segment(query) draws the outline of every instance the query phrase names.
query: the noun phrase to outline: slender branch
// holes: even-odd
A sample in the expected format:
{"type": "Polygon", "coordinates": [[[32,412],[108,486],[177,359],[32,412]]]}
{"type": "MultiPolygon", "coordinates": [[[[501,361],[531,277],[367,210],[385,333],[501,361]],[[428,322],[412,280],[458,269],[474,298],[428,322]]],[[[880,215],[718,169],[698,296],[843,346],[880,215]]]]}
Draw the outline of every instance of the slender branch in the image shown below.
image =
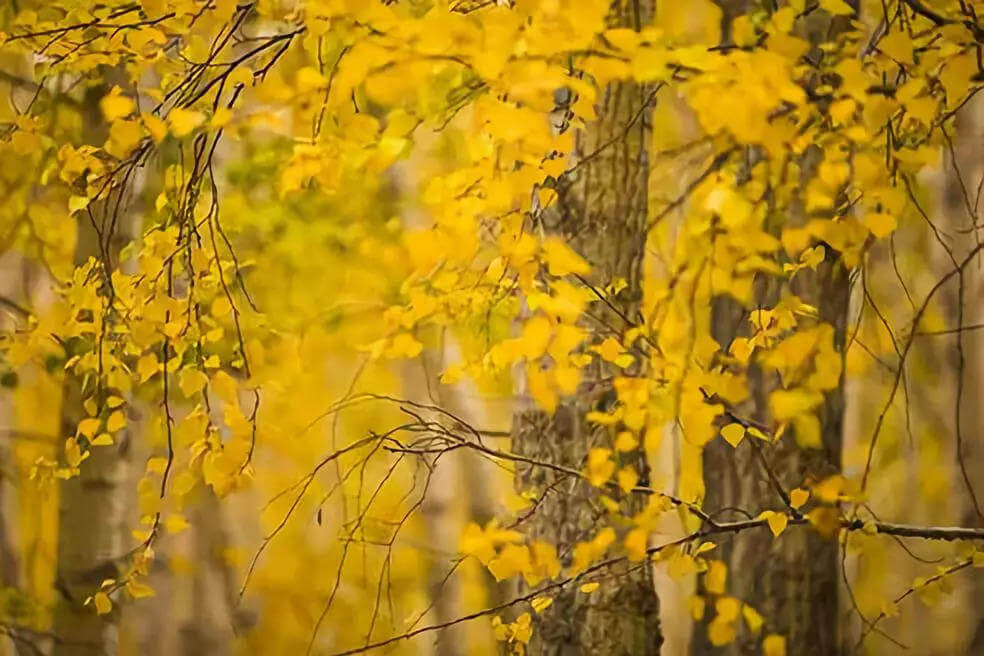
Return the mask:
{"type": "MultiPolygon", "coordinates": [[[[405,449],[397,447],[386,447],[387,451],[416,454],[442,453],[460,448],[470,448],[494,458],[527,464],[533,466],[547,469],[586,481],[587,477],[584,473],[576,469],[492,448],[485,445],[463,440],[452,435],[447,435],[456,440],[453,445],[429,449],[405,449]]],[[[717,526],[716,522],[705,512],[696,505],[669,494],[664,493],[647,486],[635,486],[629,492],[633,494],[652,495],[657,495],[666,499],[673,504],[684,508],[710,526],[717,526]]],[[[615,481],[607,481],[604,486],[612,490],[622,490],[615,481]]]]}
{"type": "MultiPolygon", "coordinates": [[[[861,531],[874,529],[877,533],[892,536],[946,541],[967,540],[984,540],[984,528],[953,526],[926,526],[878,521],[866,522],[859,519],[841,519],[840,524],[842,529],[850,531],[861,531]]],[[[422,455],[427,454],[444,453],[462,448],[470,448],[495,458],[513,461],[548,469],[586,480],[586,476],[578,470],[553,463],[514,454],[471,442],[461,441],[445,447],[420,449],[392,447],[385,448],[391,451],[422,455]]],[[[658,495],[666,498],[676,505],[684,507],[706,523],[705,534],[722,533],[733,533],[748,529],[767,525],[767,520],[757,519],[726,523],[716,523],[706,512],[695,505],[645,486],[636,486],[630,492],[635,494],[658,495]]],[[[794,516],[788,520],[788,526],[801,526],[809,523],[808,517],[794,516]]],[[[618,488],[617,484],[610,481],[605,487],[618,488]]]]}
{"type": "MultiPolygon", "coordinates": [[[[579,573],[540,587],[528,593],[494,606],[470,613],[448,621],[424,626],[405,633],[359,647],[333,653],[329,656],[352,656],[389,646],[420,635],[445,629],[483,617],[493,615],[517,605],[530,602],[535,598],[557,592],[596,573],[630,561],[622,555],[596,563],[579,573]]],[[[973,529],[957,527],[921,527],[877,522],[878,532],[903,536],[948,540],[965,539],[972,535],[974,539],[984,539],[984,529],[973,529]]],[[[647,549],[647,555],[651,557],[669,548],[685,544],[717,534],[738,533],[750,529],[767,527],[767,520],[749,520],[717,524],[692,533],[672,541],[647,549]]],[[[842,527],[848,530],[861,530],[865,524],[858,520],[842,522],[842,527]]],[[[927,584],[947,574],[967,566],[968,560],[926,581],[927,584]]],[[[789,525],[803,525],[809,522],[803,518],[789,520],[789,525]]],[[[901,601],[914,590],[910,589],[895,601],[901,601]]]]}

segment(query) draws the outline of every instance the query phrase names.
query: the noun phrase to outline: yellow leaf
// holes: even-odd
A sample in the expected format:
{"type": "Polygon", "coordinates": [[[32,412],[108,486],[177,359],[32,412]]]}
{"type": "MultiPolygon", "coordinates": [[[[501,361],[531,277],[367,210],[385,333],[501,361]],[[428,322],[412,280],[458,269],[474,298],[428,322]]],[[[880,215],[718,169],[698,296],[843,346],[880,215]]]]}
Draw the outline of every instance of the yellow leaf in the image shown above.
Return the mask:
{"type": "Polygon", "coordinates": [[[227,82],[231,85],[241,84],[244,86],[251,86],[254,80],[254,72],[246,66],[241,65],[232,70],[227,77],[227,82]]]}
{"type": "Polygon", "coordinates": [[[94,595],[93,600],[97,613],[100,615],[108,614],[112,609],[112,603],[108,595],[103,592],[99,592],[94,595]]]}
{"type": "Polygon", "coordinates": [[[165,520],[165,527],[170,534],[177,534],[187,529],[189,526],[187,519],[182,515],[178,514],[174,514],[168,516],[165,520]]]}
{"type": "Polygon", "coordinates": [[[897,221],[893,215],[885,213],[869,213],[862,218],[862,222],[871,232],[876,238],[883,238],[891,234],[897,228],[897,221]]]}
{"type": "Polygon", "coordinates": [[[781,422],[787,421],[799,415],[810,411],[822,402],[823,398],[820,393],[799,389],[788,390],[780,389],[772,392],[770,396],[770,402],[774,418],[781,422]]]}
{"type": "Polygon", "coordinates": [[[513,638],[520,643],[527,644],[532,636],[532,620],[529,613],[522,613],[512,624],[513,638]]]}
{"type": "Polygon", "coordinates": [[[233,116],[232,111],[225,107],[220,107],[214,113],[209,123],[209,128],[218,129],[225,127],[229,123],[233,116]]]}
{"type": "Polygon", "coordinates": [[[600,487],[606,483],[611,477],[615,470],[616,465],[610,458],[612,452],[610,449],[600,448],[593,448],[589,451],[585,474],[590,484],[596,487],[600,487]]]}
{"type": "Polygon", "coordinates": [[[167,118],[172,132],[176,137],[181,138],[188,135],[204,122],[204,116],[201,112],[179,108],[175,108],[169,114],[167,118]]]}
{"type": "Polygon", "coordinates": [[[610,362],[614,362],[619,355],[623,353],[623,348],[619,341],[611,337],[607,337],[601,344],[592,347],[592,350],[596,351],[603,359],[610,362]]]}
{"type": "MultiPolygon", "coordinates": [[[[497,641],[507,641],[509,638],[511,633],[509,625],[503,623],[501,616],[496,616],[492,618],[491,624],[493,629],[493,635],[497,641]]],[[[408,625],[413,621],[413,617],[408,617],[406,621],[408,625]]]]}
{"type": "Polygon", "coordinates": [[[589,582],[591,583],[586,583],[580,586],[580,590],[582,593],[589,594],[597,590],[600,586],[600,584],[596,582],[589,582]]]}
{"type": "Polygon", "coordinates": [[[129,45],[137,51],[144,51],[149,44],[163,45],[167,42],[167,38],[164,33],[157,29],[152,27],[147,27],[142,29],[128,32],[126,37],[129,45]]]}
{"type": "Polygon", "coordinates": [[[90,439],[95,435],[101,424],[101,421],[97,418],[86,418],[79,422],[77,433],[90,439]]]}
{"type": "Polygon", "coordinates": [[[107,152],[116,157],[122,159],[134,150],[144,137],[143,127],[139,122],[131,120],[117,120],[111,124],[109,133],[110,139],[106,147],[107,152]]]}
{"type": "Polygon", "coordinates": [[[171,490],[177,495],[181,496],[185,495],[193,489],[197,481],[192,473],[187,471],[183,471],[175,477],[171,490]]]}
{"type": "Polygon", "coordinates": [[[813,414],[802,414],[792,419],[792,425],[794,429],[794,436],[798,445],[803,448],[821,448],[822,444],[820,433],[821,430],[819,418],[813,414]]]}
{"type": "Polygon", "coordinates": [[[528,366],[526,370],[527,372],[527,383],[530,396],[536,401],[538,405],[548,413],[552,415],[556,408],[558,401],[558,395],[556,390],[550,383],[546,373],[538,366],[528,366]]]}
{"type": "Polygon", "coordinates": [[[186,398],[189,398],[199,393],[205,387],[208,382],[208,376],[197,369],[185,368],[179,374],[179,387],[186,398]]]}
{"type": "Polygon", "coordinates": [[[700,596],[692,596],[689,600],[689,605],[691,617],[696,621],[703,619],[706,609],[706,600],[700,596]]]}
{"type": "Polygon", "coordinates": [[[906,33],[902,31],[896,31],[891,33],[880,41],[877,46],[880,51],[894,60],[902,64],[914,65],[913,48],[912,38],[906,33]]]}
{"type": "Polygon", "coordinates": [[[553,602],[553,598],[549,597],[537,597],[532,600],[531,605],[535,613],[541,613],[549,607],[553,602]]]}
{"type": "Polygon", "coordinates": [[[386,352],[386,356],[392,359],[400,359],[405,358],[410,359],[414,358],[422,352],[424,345],[409,333],[400,333],[393,337],[386,352]]]}
{"type": "Polygon", "coordinates": [[[570,569],[570,574],[576,574],[582,571],[590,564],[605,554],[616,538],[615,530],[610,527],[606,527],[597,533],[597,534],[590,542],[580,542],[575,545],[573,552],[573,557],[570,569]]]}
{"type": "Polygon", "coordinates": [[[763,642],[763,656],[786,656],[786,637],[779,635],[773,634],[766,637],[763,642]]]}
{"type": "Polygon", "coordinates": [[[114,444],[114,439],[110,434],[106,433],[102,433],[93,439],[90,443],[93,446],[110,446],[114,444]]]}
{"type": "Polygon", "coordinates": [[[211,307],[211,313],[214,317],[219,318],[227,316],[232,310],[232,306],[227,296],[221,294],[213,300],[211,307]]]}
{"type": "Polygon", "coordinates": [[[761,614],[757,612],[757,610],[748,604],[744,604],[742,608],[742,614],[748,627],[752,634],[757,634],[761,629],[764,623],[764,619],[761,614]]]}
{"type": "Polygon", "coordinates": [[[130,596],[136,599],[155,596],[154,590],[149,586],[140,582],[132,578],[126,583],[126,589],[130,596]]]}
{"type": "Polygon", "coordinates": [[[712,594],[720,595],[724,594],[726,585],[728,569],[725,563],[719,560],[715,560],[710,562],[708,571],[705,574],[704,580],[707,591],[712,594]]]}
{"type": "Polygon", "coordinates": [[[296,83],[298,92],[302,94],[323,88],[327,85],[328,81],[326,77],[313,67],[308,66],[302,68],[297,72],[296,83]]]}
{"type": "Polygon", "coordinates": [[[826,251],[823,245],[819,245],[803,252],[800,258],[801,263],[807,267],[815,270],[818,265],[823,262],[826,256],[826,251]]]}
{"type": "Polygon", "coordinates": [[[814,529],[819,533],[829,538],[835,537],[840,528],[840,521],[837,513],[834,508],[821,506],[813,509],[807,514],[807,518],[814,529]]]}
{"type": "Polygon", "coordinates": [[[106,430],[112,433],[117,432],[126,426],[126,418],[124,412],[120,410],[116,410],[109,417],[106,424],[106,430]]]}
{"type": "Polygon", "coordinates": [[[674,553],[670,559],[668,565],[668,573],[671,578],[675,580],[692,573],[696,572],[698,568],[694,558],[688,554],[680,553],[674,553]]]}
{"type": "Polygon", "coordinates": [[[545,316],[538,314],[527,321],[524,325],[519,344],[522,355],[528,359],[536,359],[545,353],[550,342],[552,334],[552,324],[545,316]]]}
{"type": "Polygon", "coordinates": [[[813,486],[813,491],[821,501],[828,503],[833,503],[838,500],[844,488],[846,481],[842,475],[836,474],[826,478],[813,486]]]}
{"type": "Polygon", "coordinates": [[[627,494],[631,492],[635,487],[639,480],[639,476],[633,467],[628,466],[619,470],[617,477],[619,487],[627,494]]]}
{"type": "Polygon", "coordinates": [[[778,537],[785,529],[788,523],[788,516],[783,513],[779,513],[774,511],[763,511],[757,518],[766,520],[771,531],[775,537],[778,537]]]}
{"type": "Polygon", "coordinates": [[[733,340],[729,348],[730,354],[736,358],[740,363],[744,364],[748,362],[754,348],[754,344],[752,344],[748,338],[739,337],[733,340]]]}
{"type": "Polygon", "coordinates": [[[232,405],[237,403],[238,395],[238,390],[236,380],[224,371],[219,371],[214,376],[211,382],[211,389],[226,403],[232,405]]]}
{"type": "Polygon", "coordinates": [[[708,627],[708,637],[712,645],[719,647],[733,642],[736,636],[736,628],[733,622],[725,621],[717,617],[712,621],[708,627]]]}
{"type": "Polygon", "coordinates": [[[554,578],[561,572],[561,566],[557,556],[556,546],[540,541],[535,541],[529,545],[532,556],[534,576],[526,576],[528,582],[533,578],[537,578],[541,580],[545,578],[554,578]]]}
{"type": "Polygon", "coordinates": [[[639,447],[639,442],[631,432],[627,431],[620,431],[614,445],[617,452],[626,452],[634,450],[639,447]]]}
{"type": "Polygon", "coordinates": [[[737,619],[741,604],[738,599],[731,597],[720,597],[715,604],[715,608],[717,612],[717,619],[727,622],[737,619]]]}
{"type": "Polygon", "coordinates": [[[633,528],[626,536],[623,543],[629,560],[633,562],[639,562],[645,559],[648,547],[648,534],[643,528],[633,528]]]}
{"type": "Polygon", "coordinates": [[[146,467],[146,471],[163,474],[168,464],[168,459],[163,457],[152,457],[147,460],[146,467]]]}
{"type": "Polygon", "coordinates": [[[853,8],[843,0],[820,0],[819,4],[821,8],[834,15],[852,16],[855,12],[853,8]]]}
{"type": "Polygon", "coordinates": [[[544,258],[552,275],[560,277],[572,274],[584,275],[590,271],[590,267],[586,261],[569,247],[564,240],[558,237],[548,237],[543,244],[544,258]]]}
{"type": "Polygon", "coordinates": [[[623,369],[630,367],[635,361],[635,359],[632,355],[627,353],[623,353],[615,358],[613,362],[615,365],[623,369]]]}
{"type": "Polygon", "coordinates": [[[809,491],[801,488],[795,488],[789,492],[790,505],[795,509],[800,508],[809,498],[809,491]]]}
{"type": "Polygon", "coordinates": [[[717,546],[717,544],[710,542],[703,542],[698,545],[694,551],[694,555],[700,555],[708,552],[714,550],[717,546]]]}
{"type": "Polygon", "coordinates": [[[69,206],[69,212],[74,214],[88,207],[90,200],[88,197],[74,195],[69,198],[68,208],[69,206]]]}
{"type": "Polygon", "coordinates": [[[519,574],[531,571],[532,565],[529,549],[526,545],[507,544],[500,552],[498,556],[488,563],[488,568],[498,582],[519,574]]]}
{"type": "Polygon", "coordinates": [[[137,371],[140,382],[145,382],[155,375],[159,370],[159,364],[156,355],[152,353],[147,353],[140,358],[137,364],[137,371]]]}
{"type": "Polygon", "coordinates": [[[121,94],[118,86],[109,94],[103,97],[100,102],[100,107],[106,120],[112,122],[129,115],[135,110],[135,104],[133,100],[121,94]]]}
{"type": "Polygon", "coordinates": [[[141,113],[141,119],[145,128],[147,129],[155,143],[159,143],[163,141],[167,134],[167,127],[164,121],[158,117],[148,113],[141,113]]]}
{"type": "Polygon", "coordinates": [[[737,448],[744,438],[746,431],[742,425],[737,423],[732,423],[725,426],[721,429],[721,435],[732,447],[737,448]]]}
{"type": "Polygon", "coordinates": [[[481,526],[474,522],[470,522],[466,527],[459,540],[459,544],[458,548],[461,553],[474,556],[483,564],[487,565],[490,560],[495,556],[495,543],[492,536],[486,534],[483,530],[481,526]]]}
{"type": "Polygon", "coordinates": [[[977,72],[976,58],[968,53],[950,60],[940,75],[940,80],[946,92],[948,105],[952,107],[962,99],[970,87],[977,72]]]}
{"type": "Polygon", "coordinates": [[[69,467],[76,468],[89,456],[89,452],[87,451],[83,453],[77,440],[69,438],[66,442],[65,447],[65,459],[69,467]]]}

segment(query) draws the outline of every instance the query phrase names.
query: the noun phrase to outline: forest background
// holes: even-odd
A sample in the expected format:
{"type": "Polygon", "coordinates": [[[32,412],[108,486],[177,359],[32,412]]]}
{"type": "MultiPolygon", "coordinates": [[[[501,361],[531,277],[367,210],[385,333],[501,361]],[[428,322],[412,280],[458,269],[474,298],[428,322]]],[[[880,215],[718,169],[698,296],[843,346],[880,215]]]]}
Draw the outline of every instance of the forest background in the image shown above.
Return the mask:
{"type": "Polygon", "coordinates": [[[670,654],[984,654],[984,436],[984,270],[981,205],[984,188],[984,3],[971,0],[105,0],[6,0],[0,10],[0,650],[12,654],[670,654]]]}

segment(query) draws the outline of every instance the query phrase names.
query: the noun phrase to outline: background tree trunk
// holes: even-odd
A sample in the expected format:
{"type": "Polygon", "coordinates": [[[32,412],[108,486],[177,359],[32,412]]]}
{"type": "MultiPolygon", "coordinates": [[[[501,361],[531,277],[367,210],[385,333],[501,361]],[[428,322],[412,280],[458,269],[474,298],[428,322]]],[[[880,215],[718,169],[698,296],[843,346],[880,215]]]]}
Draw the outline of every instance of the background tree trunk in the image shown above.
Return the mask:
{"type": "Polygon", "coordinates": [[[181,634],[183,649],[181,653],[187,656],[225,656],[231,652],[238,626],[236,586],[237,582],[223,559],[223,552],[228,547],[227,522],[220,499],[209,489],[203,489],[197,506],[192,512],[192,535],[195,572],[190,587],[192,615],[182,627],[181,634]]]}
{"type": "MultiPolygon", "coordinates": [[[[648,109],[654,89],[641,84],[615,82],[601,93],[598,109],[599,120],[579,134],[573,163],[590,153],[593,157],[557,183],[557,206],[541,215],[546,231],[561,236],[591,263],[596,283],[603,285],[620,276],[629,286],[620,294],[619,309],[626,317],[636,317],[642,297],[643,254],[646,239],[648,166],[651,130],[648,109]]],[[[559,594],[549,611],[538,617],[529,653],[540,655],[613,654],[652,656],[659,654],[661,642],[658,602],[649,568],[643,567],[611,577],[587,601],[574,589],[559,594]]],[[[538,459],[581,469],[590,447],[610,447],[608,432],[585,422],[586,413],[614,400],[608,372],[599,366],[587,371],[576,399],[560,404],[553,416],[527,405],[518,410],[513,423],[513,447],[516,452],[538,459]]],[[[563,562],[574,545],[597,534],[604,513],[593,500],[594,493],[583,481],[559,480],[557,475],[539,468],[518,468],[517,487],[545,496],[526,525],[530,538],[555,544],[563,562]]],[[[652,7],[629,1],[614,3],[609,21],[614,26],[638,28],[651,20],[652,7]]],[[[613,327],[624,331],[625,324],[612,312],[602,318],[613,327]]],[[[638,462],[637,471],[646,472],[645,462],[638,462]]]]}
{"type": "MultiPolygon", "coordinates": [[[[79,642],[88,643],[100,653],[113,655],[118,649],[119,608],[115,608],[109,615],[99,616],[92,607],[83,606],[83,599],[97,591],[103,579],[117,577],[119,568],[118,559],[126,554],[126,495],[128,435],[125,430],[117,435],[115,445],[92,449],[90,456],[81,467],[81,475],[63,482],[60,491],[59,524],[56,575],[56,586],[62,598],[55,611],[54,632],[59,638],[54,647],[54,656],[76,654],[79,642]]],[[[123,214],[114,234],[104,235],[105,242],[100,249],[100,236],[85,216],[79,220],[75,264],[83,264],[91,257],[99,257],[103,248],[116,265],[123,246],[131,240],[135,232],[135,217],[122,202],[117,210],[123,214]]],[[[99,100],[106,92],[106,86],[95,86],[86,92],[83,122],[86,143],[102,143],[106,136],[106,126],[99,108],[99,100]]],[[[68,380],[63,387],[61,418],[61,435],[63,439],[74,435],[82,414],[82,390],[78,381],[68,380]]],[[[103,201],[93,204],[92,212],[97,222],[102,218],[103,201]]]]}
{"type": "MultiPolygon", "coordinates": [[[[449,574],[453,564],[452,556],[446,553],[447,547],[456,543],[463,529],[460,512],[462,489],[467,487],[462,480],[461,463],[455,458],[442,458],[429,474],[428,491],[422,502],[421,513],[425,526],[428,543],[435,551],[427,555],[425,580],[434,623],[449,622],[464,614],[461,577],[449,574]]],[[[449,402],[452,392],[433,380],[431,367],[435,373],[440,371],[440,358],[427,348],[421,357],[421,362],[406,365],[404,396],[415,402],[430,403],[454,412],[457,408],[449,402]]],[[[462,656],[467,653],[467,627],[463,625],[449,627],[433,644],[432,656],[462,656]]]]}
{"type": "MultiPolygon", "coordinates": [[[[837,653],[839,632],[838,601],[841,567],[837,540],[808,529],[783,534],[778,540],[765,528],[723,540],[718,555],[729,567],[728,593],[753,606],[765,619],[764,633],[778,633],[786,637],[789,654],[822,656],[837,653]]],[[[712,514],[723,509],[740,509],[753,512],[766,509],[787,510],[768,472],[772,472],[781,487],[787,491],[811,480],[819,481],[841,470],[845,400],[842,374],[839,387],[827,393],[818,413],[821,425],[821,448],[803,448],[790,430],[774,446],[746,439],[735,449],[719,438],[704,447],[705,509],[712,514]]],[[[798,276],[791,291],[819,309],[819,320],[834,327],[834,347],[844,361],[847,319],[851,296],[848,272],[828,245],[825,261],[813,272],[798,276]]],[[[730,297],[717,297],[712,306],[712,335],[725,352],[734,338],[749,333],[747,309],[730,297]]],[[[749,373],[750,397],[743,411],[755,420],[769,425],[768,394],[779,386],[776,376],[751,365],[749,373]]],[[[834,37],[840,29],[838,20],[819,10],[805,22],[806,37],[815,45],[834,37]]],[[[748,653],[749,643],[741,638],[718,650],[710,646],[706,621],[696,627],[692,653],[748,653]]],[[[756,285],[756,306],[772,308],[780,297],[779,281],[760,275],[756,285]]],[[[810,180],[819,162],[818,152],[810,150],[804,155],[802,181],[810,180]]],[[[727,23],[750,6],[751,2],[722,2],[727,23]]],[[[747,518],[722,514],[714,517],[723,520],[747,518]]],[[[801,210],[792,220],[803,220],[806,212],[801,210]]],[[[764,226],[778,235],[780,226],[764,226]]],[[[729,29],[725,27],[722,34],[727,41],[729,29]]]]}
{"type": "MultiPolygon", "coordinates": [[[[742,533],[722,542],[718,556],[728,565],[729,579],[728,593],[753,606],[765,617],[765,631],[787,636],[788,653],[820,656],[838,652],[838,599],[840,576],[838,541],[809,529],[787,532],[777,539],[766,529],[742,533]]],[[[799,446],[790,432],[772,446],[745,440],[735,449],[721,439],[707,444],[704,453],[706,492],[704,506],[710,513],[722,509],[761,509],[762,503],[771,503],[772,509],[785,509],[763,465],[764,460],[786,492],[809,479],[820,480],[838,471],[841,457],[844,398],[842,386],[828,393],[820,410],[822,449],[809,449],[799,446]]],[[[849,293],[846,269],[827,258],[815,279],[801,294],[805,301],[819,304],[821,319],[835,327],[835,348],[843,353],[849,293]]],[[[732,299],[719,298],[715,301],[713,336],[725,349],[738,332],[743,314],[732,299]]],[[[774,378],[759,370],[749,372],[751,395],[747,414],[757,421],[768,423],[768,392],[776,386],[774,378]]],[[[701,625],[694,644],[694,653],[710,653],[712,649],[706,635],[706,625],[701,625]]],[[[745,653],[743,642],[739,640],[715,653],[745,653]]],[[[774,286],[763,281],[761,298],[776,301],[774,289],[770,295],[765,288],[774,286]]],[[[718,515],[721,520],[741,518],[718,515]]]]}
{"type": "MultiPolygon", "coordinates": [[[[984,331],[966,328],[984,323],[984,280],[981,276],[984,264],[978,255],[978,261],[970,266],[964,284],[963,299],[956,290],[947,324],[956,327],[960,321],[965,332],[943,340],[941,361],[954,362],[953,367],[940,377],[950,378],[949,388],[960,387],[959,407],[953,406],[961,417],[961,440],[957,441],[953,425],[955,470],[954,495],[961,507],[954,521],[966,526],[983,526],[984,520],[981,514],[984,491],[984,446],[979,436],[984,419],[984,331]],[[959,363],[963,358],[963,372],[959,363]],[[963,308],[957,307],[962,300],[963,308]]],[[[944,147],[941,213],[946,232],[958,236],[955,253],[959,258],[980,239],[982,188],[984,181],[984,160],[981,156],[980,146],[984,137],[984,99],[977,95],[957,114],[952,134],[952,150],[944,147]],[[976,233],[973,237],[965,234],[969,231],[976,233]]],[[[969,584],[968,618],[971,633],[966,651],[968,655],[984,654],[984,580],[973,576],[969,584]]],[[[940,255],[941,270],[947,271],[952,265],[946,255],[940,255]]],[[[948,397],[956,405],[955,389],[948,397]]],[[[940,407],[941,414],[947,415],[949,408],[940,407]]]]}

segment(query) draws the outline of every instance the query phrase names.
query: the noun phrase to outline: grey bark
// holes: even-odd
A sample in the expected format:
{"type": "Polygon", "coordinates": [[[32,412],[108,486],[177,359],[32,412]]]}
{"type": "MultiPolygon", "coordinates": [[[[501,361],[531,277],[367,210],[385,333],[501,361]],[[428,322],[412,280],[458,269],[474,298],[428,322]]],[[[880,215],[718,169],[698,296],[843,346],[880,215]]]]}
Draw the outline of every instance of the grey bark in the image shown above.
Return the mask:
{"type": "MultiPolygon", "coordinates": [[[[718,555],[729,567],[728,593],[753,606],[765,617],[764,634],[777,633],[787,637],[787,653],[808,656],[826,656],[839,652],[838,598],[841,575],[839,548],[835,536],[824,536],[813,530],[787,532],[776,540],[767,529],[745,532],[722,542],[718,555]]],[[[802,448],[791,431],[773,446],[745,439],[736,450],[720,438],[708,444],[704,449],[705,509],[724,521],[735,508],[754,513],[767,508],[786,509],[768,470],[786,492],[810,480],[821,480],[840,470],[845,406],[843,376],[838,387],[828,393],[818,412],[821,424],[821,448],[802,448]]],[[[849,275],[828,244],[826,260],[815,271],[798,274],[792,292],[818,308],[820,321],[834,326],[834,346],[843,359],[850,294],[849,275]]],[[[747,310],[730,297],[717,297],[712,308],[712,335],[726,352],[733,338],[748,334],[747,310]]],[[[768,394],[779,386],[776,377],[753,366],[749,372],[750,399],[740,411],[758,421],[769,425],[768,394]]],[[[716,649],[709,644],[706,619],[696,627],[692,650],[693,654],[753,654],[755,639],[743,629],[735,643],[716,649]]],[[[820,11],[805,23],[804,34],[814,44],[840,30],[840,24],[820,11]]],[[[756,286],[755,305],[771,308],[779,298],[778,282],[761,275],[756,286]]],[[[819,161],[815,152],[805,154],[803,181],[808,181],[819,161]]],[[[732,19],[752,2],[722,2],[732,19]]],[[[795,206],[788,219],[804,221],[804,212],[795,206]]],[[[779,224],[770,226],[778,235],[779,224]]]]}
{"type": "MultiPolygon", "coordinates": [[[[616,302],[620,313],[635,322],[642,296],[642,274],[647,216],[648,155],[651,135],[648,107],[652,101],[653,88],[627,81],[610,84],[600,95],[597,122],[587,127],[577,138],[574,171],[557,181],[558,205],[539,216],[547,233],[560,235],[591,263],[593,282],[602,286],[619,276],[629,283],[616,302]]],[[[657,656],[662,640],[659,623],[659,607],[649,567],[643,565],[614,571],[589,598],[573,589],[562,592],[546,612],[537,616],[529,653],[539,656],[569,656],[595,654],[657,656]]],[[[513,418],[513,449],[520,454],[580,470],[591,447],[610,447],[609,433],[585,422],[586,413],[612,403],[615,394],[606,379],[613,373],[600,366],[587,371],[576,398],[561,403],[553,416],[532,407],[521,408],[513,418]]],[[[574,544],[592,538],[603,524],[595,492],[582,481],[562,480],[553,472],[531,466],[517,471],[517,487],[544,496],[525,526],[530,538],[556,544],[562,562],[567,562],[574,544]]],[[[610,17],[611,25],[637,27],[650,21],[652,7],[639,2],[614,3],[610,17]]],[[[604,311],[602,319],[620,332],[628,326],[614,311],[604,311]]],[[[645,463],[640,456],[633,464],[645,475],[645,463]]]]}

